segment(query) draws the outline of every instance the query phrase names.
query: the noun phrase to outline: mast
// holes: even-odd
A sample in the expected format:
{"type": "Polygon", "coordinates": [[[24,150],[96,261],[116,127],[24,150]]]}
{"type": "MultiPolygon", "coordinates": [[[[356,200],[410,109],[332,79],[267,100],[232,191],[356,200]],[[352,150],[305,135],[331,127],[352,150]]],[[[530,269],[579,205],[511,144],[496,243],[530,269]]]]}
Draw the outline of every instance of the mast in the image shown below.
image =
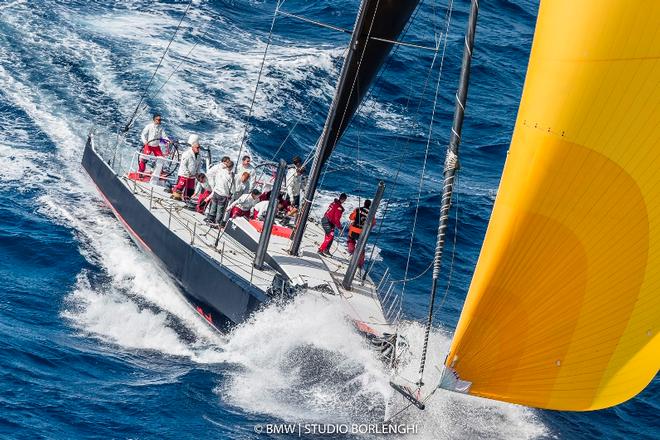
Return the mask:
{"type": "Polygon", "coordinates": [[[462,128],[467,97],[472,56],[478,11],[478,0],[472,0],[466,36],[458,88],[455,98],[456,102],[450,139],[445,159],[443,191],[437,236],[436,248],[434,258],[432,283],[427,322],[420,366],[418,386],[423,386],[423,373],[425,367],[429,336],[432,322],[435,297],[440,274],[441,263],[449,217],[455,177],[459,167],[458,159],[462,128]]]}
{"type": "Polygon", "coordinates": [[[370,208],[357,244],[349,263],[346,273],[342,282],[342,286],[347,290],[351,290],[352,283],[357,269],[359,260],[366,247],[366,244],[374,222],[377,210],[382,199],[385,188],[384,182],[380,180],[377,191],[370,208]]]}
{"type": "Polygon", "coordinates": [[[286,163],[284,160],[280,160],[274,184],[269,198],[269,202],[256,252],[253,264],[254,268],[261,270],[263,269],[264,260],[266,255],[278,206],[278,201],[281,185],[286,173],[286,163]]]}
{"type": "Polygon", "coordinates": [[[305,199],[297,219],[293,235],[290,253],[294,256],[298,253],[322,169],[348,125],[390,52],[396,40],[405,27],[420,0],[362,0],[360,8],[332,103],[316,151],[305,192],[305,199]]]}

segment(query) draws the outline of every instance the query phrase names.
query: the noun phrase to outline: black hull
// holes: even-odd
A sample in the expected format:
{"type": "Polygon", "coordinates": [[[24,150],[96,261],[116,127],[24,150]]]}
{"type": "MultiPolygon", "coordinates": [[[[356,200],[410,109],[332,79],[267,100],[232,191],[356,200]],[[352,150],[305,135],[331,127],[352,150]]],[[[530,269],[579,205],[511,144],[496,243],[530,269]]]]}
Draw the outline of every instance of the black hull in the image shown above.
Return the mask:
{"type": "Polygon", "coordinates": [[[150,213],[148,209],[139,202],[132,193],[120,180],[116,174],[93,149],[91,139],[87,140],[83,156],[82,164],[111,209],[137,243],[163,266],[180,287],[186,299],[208,322],[221,331],[227,330],[230,326],[243,322],[269,298],[264,293],[250,283],[234,274],[177,236],[150,213]]]}

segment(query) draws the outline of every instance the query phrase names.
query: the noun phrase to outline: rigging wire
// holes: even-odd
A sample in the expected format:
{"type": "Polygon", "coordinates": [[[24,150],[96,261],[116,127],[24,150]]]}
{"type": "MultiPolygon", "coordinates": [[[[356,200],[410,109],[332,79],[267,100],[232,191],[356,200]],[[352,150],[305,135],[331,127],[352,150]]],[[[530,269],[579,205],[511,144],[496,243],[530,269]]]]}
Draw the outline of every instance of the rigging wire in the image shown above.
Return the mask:
{"type": "MultiPolygon", "coordinates": [[[[429,69],[413,119],[414,120],[413,129],[419,124],[418,119],[423,101],[421,97],[425,94],[428,87],[432,72],[435,65],[436,56],[435,54],[429,69]]],[[[453,1],[450,2],[446,12],[445,17],[446,26],[444,34],[444,45],[441,58],[442,62],[439,71],[439,81],[442,74],[442,68],[446,51],[447,41],[453,8],[453,1]]],[[[376,240],[370,256],[371,264],[367,274],[373,269],[375,262],[373,255],[376,247],[381,236],[380,232],[389,211],[391,198],[386,201],[383,216],[383,220],[380,224],[376,240]]],[[[403,164],[400,160],[394,179],[394,187],[397,187],[399,175],[403,164]]],[[[438,36],[438,26],[436,23],[436,38],[438,47],[443,36],[438,36]]],[[[410,146],[411,139],[407,137],[404,151],[407,152],[410,146]]],[[[409,269],[407,264],[406,270],[402,281],[408,279],[408,273],[409,269]]],[[[411,279],[417,279],[429,270],[425,269],[422,273],[411,279]]],[[[400,295],[405,295],[405,284],[400,295]]],[[[409,249],[408,260],[410,257],[411,249],[409,249]]],[[[402,138],[397,137],[397,143],[402,138]]],[[[423,172],[420,178],[423,179],[423,172]]]]}
{"type": "MultiPolygon", "coordinates": [[[[501,145],[503,142],[498,142],[498,138],[505,135],[509,138],[511,137],[512,133],[511,129],[505,129],[495,133],[482,136],[472,139],[470,139],[470,143],[473,144],[484,139],[491,138],[493,140],[482,145],[477,147],[483,147],[501,145]]],[[[368,162],[371,164],[376,164],[391,161],[395,161],[408,157],[407,151],[403,153],[395,156],[387,157],[380,159],[373,159],[368,162]]],[[[329,174],[348,170],[352,168],[352,165],[329,169],[325,172],[329,174]]],[[[435,192],[431,191],[428,195],[435,195],[442,194],[442,191],[435,192]]]]}
{"type": "MultiPolygon", "coordinates": [[[[389,198],[384,202],[383,214],[381,221],[376,232],[376,239],[371,249],[369,259],[371,263],[367,271],[365,271],[363,276],[366,277],[371,271],[375,264],[374,253],[381,236],[381,231],[389,210],[390,199],[389,198]]],[[[400,46],[415,46],[410,44],[396,44],[397,42],[389,41],[396,45],[392,53],[374,81],[374,84],[378,83],[390,64],[400,46]]],[[[400,37],[404,39],[406,35],[422,7],[424,0],[421,0],[420,3],[410,19],[400,37]]],[[[397,187],[398,179],[403,163],[404,162],[400,161],[397,169],[391,190],[392,191],[397,187]]],[[[422,102],[421,97],[413,119],[413,128],[418,125],[418,118],[422,102]]],[[[439,38],[437,37],[439,26],[435,22],[436,36],[436,44],[434,52],[434,61],[439,49],[439,38]]],[[[421,95],[423,96],[427,86],[434,63],[432,63],[421,95]]],[[[407,110],[412,98],[412,83],[411,90],[403,110],[407,110]]],[[[323,185],[327,173],[330,172],[327,166],[323,173],[319,188],[323,185]]],[[[373,93],[375,87],[371,87],[362,102],[367,101],[373,93]]],[[[404,152],[408,151],[411,139],[408,138],[405,145],[404,152]]],[[[394,147],[395,150],[402,137],[403,136],[397,136],[394,147]]],[[[362,108],[361,104],[356,113],[356,116],[362,108]]],[[[435,17],[435,4],[433,4],[433,9],[435,17]]],[[[445,45],[446,43],[446,34],[445,36],[445,45]]],[[[448,19],[446,14],[445,19],[448,19]]],[[[424,274],[420,274],[419,277],[424,274]]]]}
{"type": "MultiPolygon", "coordinates": [[[[420,177],[418,189],[417,199],[409,248],[404,275],[404,280],[408,275],[418,218],[419,214],[419,210],[424,180],[433,131],[433,127],[434,123],[438,97],[439,93],[448,38],[447,37],[450,25],[453,8],[453,0],[450,0],[448,9],[446,15],[446,25],[443,49],[439,69],[431,117],[428,130],[427,143],[422,170],[420,177]]],[[[406,284],[404,281],[403,292],[405,292],[406,284]]]]}
{"type": "MultiPolygon", "coordinates": [[[[429,335],[430,335],[431,318],[429,317],[429,322],[428,322],[425,334],[424,342],[423,346],[420,370],[420,378],[418,384],[420,390],[423,383],[423,375],[424,369],[426,362],[426,356],[427,352],[429,335]]],[[[436,92],[431,119],[429,126],[429,134],[428,143],[430,144],[433,127],[433,122],[435,115],[440,82],[440,76],[438,82],[436,86],[436,92]]],[[[453,8],[453,0],[450,0],[450,9],[453,8]]],[[[437,259],[434,259],[434,266],[437,266],[437,259]]],[[[429,310],[429,316],[432,311],[432,306],[429,310]]],[[[435,273],[436,267],[434,267],[434,279],[435,277],[435,273]]],[[[433,296],[431,299],[431,305],[433,302],[433,296]]],[[[445,46],[446,49],[446,43],[445,46]]]]}
{"type": "MultiPolygon", "coordinates": [[[[357,66],[355,77],[354,76],[348,96],[348,103],[352,99],[358,80],[359,75],[366,51],[367,45],[365,45],[362,50],[357,66]]],[[[335,149],[342,132],[341,128],[344,124],[348,111],[349,106],[345,106],[342,114],[334,141],[332,145],[335,149]]],[[[372,18],[370,22],[366,37],[368,41],[371,37],[371,35],[376,16],[380,5],[380,0],[377,0],[372,18]]],[[[316,154],[314,160],[314,165],[323,159],[320,154],[316,154]]],[[[352,117],[358,114],[362,107],[360,104],[365,101],[362,99],[352,117]]],[[[325,179],[325,172],[324,172],[321,179],[320,184],[316,187],[320,187],[323,183],[325,179]]],[[[304,195],[308,201],[310,201],[308,193],[304,195]]],[[[377,80],[381,77],[380,72],[376,79],[377,80]]],[[[346,124],[350,123],[351,118],[350,117],[346,124]]],[[[359,15],[361,11],[357,14],[359,15]]]]}
{"type": "MultiPolygon", "coordinates": [[[[454,230],[452,246],[452,252],[449,267],[449,271],[446,288],[440,303],[437,308],[438,312],[442,310],[449,291],[451,287],[454,268],[457,241],[458,233],[459,215],[460,207],[460,193],[456,191],[455,201],[454,205],[455,209],[454,230]]],[[[457,174],[455,181],[456,181],[455,185],[457,188],[460,184],[460,174],[457,174]]]]}
{"type": "MultiPolygon", "coordinates": [[[[368,275],[375,265],[374,253],[380,240],[382,228],[388,213],[389,206],[391,198],[389,198],[384,202],[383,216],[376,232],[376,239],[370,253],[369,259],[371,262],[369,269],[364,274],[364,278],[368,275]]],[[[398,50],[400,46],[395,46],[394,50],[388,59],[384,68],[382,68],[373,84],[378,83],[384,73],[388,68],[391,61],[398,50]]],[[[422,0],[400,36],[404,38],[422,7],[424,0],[422,0]]],[[[403,162],[399,160],[399,165],[395,174],[391,190],[397,187],[399,174],[402,168],[403,162]]],[[[413,120],[414,121],[413,128],[418,125],[417,119],[421,106],[421,97],[413,120]]],[[[409,94],[404,107],[405,112],[411,103],[413,90],[411,83],[411,90],[409,94]]],[[[432,70],[432,65],[428,73],[426,82],[421,95],[423,96],[432,70]]],[[[372,87],[368,92],[363,102],[369,99],[373,93],[375,87],[372,87]]],[[[409,148],[411,139],[408,138],[404,148],[404,156],[409,148]]],[[[396,149],[402,137],[398,135],[393,148],[396,149]]]]}
{"type": "Polygon", "coordinates": [[[272,37],[275,23],[281,6],[285,0],[277,0],[276,6],[271,23],[266,46],[263,55],[254,91],[248,113],[245,119],[244,128],[235,166],[232,173],[232,185],[235,178],[240,160],[247,136],[248,129],[252,115],[255,102],[262,76],[269,47],[272,41],[272,37]]]}
{"type": "MultiPolygon", "coordinates": [[[[450,264],[450,270],[448,276],[446,288],[438,308],[438,310],[442,309],[451,287],[451,283],[453,274],[457,242],[459,217],[459,197],[457,192],[456,198],[455,211],[454,232],[452,248],[452,254],[450,264]]],[[[414,404],[410,403],[392,416],[383,422],[388,423],[408,409],[414,404]]],[[[425,404],[435,393],[440,388],[436,385],[428,396],[426,396],[421,402],[425,404]]],[[[459,185],[460,176],[458,174],[456,180],[456,185],[459,185]]],[[[413,382],[407,379],[405,379],[409,382],[413,382]]],[[[417,389],[420,391],[421,387],[417,389]]],[[[430,267],[432,267],[433,261],[430,267]]],[[[427,268],[425,272],[429,269],[427,268]]]]}
{"type": "MultiPolygon", "coordinates": [[[[287,17],[292,18],[318,26],[348,34],[352,34],[353,31],[348,29],[332,25],[315,20],[299,15],[290,13],[283,11],[279,11],[279,14],[287,17]]],[[[437,51],[438,47],[430,47],[418,44],[412,43],[372,36],[368,38],[371,40],[383,42],[395,45],[405,46],[420,49],[432,51],[437,51]]]]}
{"type": "MultiPolygon", "coordinates": [[[[398,50],[401,45],[395,45],[394,49],[388,58],[383,68],[379,71],[377,76],[373,82],[374,85],[378,83],[387,69],[398,50]]],[[[401,34],[401,38],[405,37],[425,1],[421,0],[418,6],[401,34]]],[[[363,108],[363,103],[367,101],[373,94],[375,87],[371,87],[367,92],[366,96],[364,97],[354,115],[357,116],[363,108]]],[[[381,222],[378,229],[376,241],[371,251],[369,259],[374,262],[373,255],[379,238],[383,223],[381,222]]],[[[403,110],[407,110],[411,100],[412,92],[412,83],[411,86],[411,91],[403,110]]],[[[325,167],[319,187],[321,187],[328,172],[328,167],[325,167]]],[[[399,162],[399,168],[393,183],[395,187],[398,179],[398,172],[401,168],[402,162],[399,162]]],[[[388,199],[385,203],[384,213],[387,212],[388,199]]],[[[373,266],[372,262],[370,269],[365,272],[365,277],[373,266]]],[[[400,137],[397,137],[397,141],[395,143],[395,148],[398,143],[400,137]]],[[[331,163],[328,159],[328,166],[331,163]]],[[[384,221],[385,217],[383,215],[382,220],[384,221]]],[[[406,149],[407,151],[408,144],[406,144],[406,149]]],[[[370,32],[367,38],[370,38],[370,32]]],[[[378,3],[376,9],[378,8],[378,3]]],[[[338,139],[334,142],[336,143],[338,139]]]]}
{"type": "Polygon", "coordinates": [[[169,41],[167,46],[160,59],[158,64],[151,77],[141,96],[139,101],[132,115],[123,130],[123,134],[124,133],[128,132],[135,121],[136,116],[144,99],[145,98],[158,71],[161,66],[166,55],[169,50],[171,45],[179,31],[184,20],[194,0],[190,0],[177,26],[175,31],[169,41]]]}
{"type": "Polygon", "coordinates": [[[283,11],[278,11],[279,14],[287,17],[297,19],[301,21],[313,24],[321,27],[330,29],[344,33],[351,34],[352,32],[351,30],[331,25],[318,21],[314,20],[298,15],[290,13],[283,11]]]}

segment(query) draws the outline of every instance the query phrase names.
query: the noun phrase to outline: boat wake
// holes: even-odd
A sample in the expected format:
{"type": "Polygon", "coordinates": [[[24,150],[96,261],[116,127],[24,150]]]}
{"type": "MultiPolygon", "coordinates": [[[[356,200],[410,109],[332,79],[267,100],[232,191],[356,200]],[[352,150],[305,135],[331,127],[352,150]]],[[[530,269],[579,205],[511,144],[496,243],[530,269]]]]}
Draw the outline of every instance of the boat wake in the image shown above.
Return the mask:
{"type": "MultiPolygon", "coordinates": [[[[114,286],[93,288],[82,273],[75,288],[68,297],[66,309],[63,313],[84,336],[90,336],[115,346],[119,350],[160,352],[164,355],[190,359],[195,364],[212,364],[223,367],[214,391],[223,402],[251,414],[264,423],[378,423],[394,415],[393,422],[416,426],[417,432],[412,438],[535,438],[547,432],[532,410],[515,405],[493,402],[438,390],[427,402],[424,413],[408,406],[389,386],[390,377],[376,355],[345,318],[340,307],[329,303],[315,295],[303,294],[287,305],[271,304],[225,337],[184,318],[185,305],[179,304],[176,289],[164,280],[158,286],[162,305],[169,301],[173,309],[155,307],[149,292],[130,291],[114,286]]],[[[429,384],[437,383],[439,374],[432,366],[439,365],[450,340],[448,334],[440,329],[433,329],[430,346],[437,348],[430,353],[425,381],[429,384]]],[[[402,332],[413,347],[420,347],[424,329],[417,323],[403,323],[402,332]]],[[[400,375],[414,381],[417,373],[419,353],[411,353],[400,375]]],[[[199,317],[191,316],[200,324],[205,325],[199,317]]]]}
{"type": "MultiPolygon", "coordinates": [[[[177,359],[188,359],[192,366],[214,364],[222,367],[214,390],[219,400],[268,421],[302,421],[310,423],[379,422],[386,416],[395,414],[405,405],[389,386],[389,376],[375,354],[344,318],[340,309],[315,296],[303,295],[287,305],[272,304],[225,337],[216,333],[187,304],[171,281],[150,258],[138,250],[77,168],[64,165],[79,151],[82,140],[68,123],[41,109],[29,105],[30,91],[14,82],[14,104],[24,109],[31,121],[46,131],[59,150],[55,159],[38,154],[27,158],[30,151],[4,146],[2,150],[3,181],[21,181],[27,174],[44,176],[29,183],[42,194],[36,197],[39,213],[71,229],[79,239],[79,250],[91,266],[80,273],[74,287],[65,299],[62,315],[82,337],[92,337],[109,346],[109,350],[127,351],[139,356],[142,352],[157,353],[177,359]]],[[[545,428],[532,411],[521,407],[439,392],[432,397],[425,414],[409,408],[397,416],[397,422],[416,424],[419,431],[414,438],[454,438],[460,436],[511,438],[531,438],[544,434],[545,428]]],[[[435,329],[432,335],[430,365],[439,365],[449,339],[443,330],[435,329]]],[[[418,324],[406,324],[402,330],[412,347],[421,347],[422,329],[418,324]]],[[[419,353],[411,353],[411,360],[401,374],[413,380],[417,370],[419,353]]]]}

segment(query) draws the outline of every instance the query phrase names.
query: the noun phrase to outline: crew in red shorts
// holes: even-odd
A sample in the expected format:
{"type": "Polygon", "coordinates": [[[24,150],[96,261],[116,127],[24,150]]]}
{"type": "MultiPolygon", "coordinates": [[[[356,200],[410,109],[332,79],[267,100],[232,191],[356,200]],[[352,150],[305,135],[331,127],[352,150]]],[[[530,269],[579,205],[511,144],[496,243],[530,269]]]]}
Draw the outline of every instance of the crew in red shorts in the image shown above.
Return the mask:
{"type": "Polygon", "coordinates": [[[207,206],[205,199],[211,194],[212,188],[207,177],[205,173],[199,173],[197,176],[197,183],[195,193],[192,198],[197,197],[196,211],[203,214],[207,206]]]}
{"type": "MultiPolygon", "coordinates": [[[[153,155],[158,157],[162,157],[163,153],[160,147],[161,139],[168,139],[161,125],[162,118],[160,114],[153,114],[153,121],[145,126],[141,134],[141,140],[143,145],[142,154],[147,155],[153,155]]],[[[147,159],[143,157],[141,157],[138,162],[138,167],[141,178],[144,171],[145,173],[147,159]]]]}
{"type": "Polygon", "coordinates": [[[195,181],[199,170],[201,159],[200,153],[199,137],[194,134],[189,137],[188,143],[191,147],[183,153],[181,157],[178,173],[178,180],[172,191],[172,198],[177,200],[188,199],[193,194],[195,187],[195,181]]]}
{"type": "Polygon", "coordinates": [[[230,204],[228,208],[230,218],[241,217],[249,217],[250,210],[256,205],[259,200],[259,197],[261,193],[258,189],[253,189],[250,193],[241,195],[241,196],[230,204]]]}

